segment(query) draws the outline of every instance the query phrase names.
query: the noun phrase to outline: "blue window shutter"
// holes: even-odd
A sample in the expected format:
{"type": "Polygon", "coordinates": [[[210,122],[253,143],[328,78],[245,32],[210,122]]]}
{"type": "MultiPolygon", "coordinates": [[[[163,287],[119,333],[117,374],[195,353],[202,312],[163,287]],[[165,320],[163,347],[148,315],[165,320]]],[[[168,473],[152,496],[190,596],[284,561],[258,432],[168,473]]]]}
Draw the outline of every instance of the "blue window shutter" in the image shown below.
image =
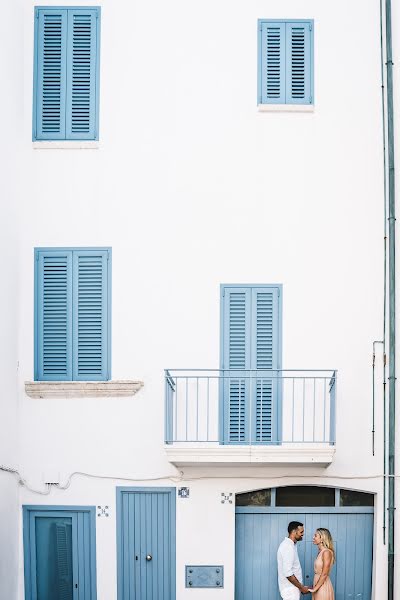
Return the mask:
{"type": "Polygon", "coordinates": [[[260,59],[261,79],[261,103],[266,104],[278,104],[285,103],[285,23],[273,22],[263,22],[261,25],[261,55],[260,59]]]}
{"type": "Polygon", "coordinates": [[[227,377],[224,381],[224,443],[245,443],[248,436],[248,419],[249,381],[240,370],[250,369],[250,337],[251,315],[251,288],[225,288],[223,302],[223,368],[227,377]]]}
{"type": "Polygon", "coordinates": [[[97,112],[99,43],[99,9],[68,9],[68,34],[67,57],[68,66],[66,110],[66,139],[90,140],[97,139],[97,112]]]}
{"type": "Polygon", "coordinates": [[[36,251],[36,275],[35,279],[36,293],[36,325],[35,338],[36,360],[35,379],[40,380],[72,380],[72,251],[36,251]]]}
{"type": "Polygon", "coordinates": [[[313,99],[312,81],[313,69],[312,32],[312,22],[288,22],[286,25],[286,104],[313,104],[313,99]]]}
{"type": "Polygon", "coordinates": [[[73,380],[109,380],[109,346],[110,292],[109,288],[110,276],[110,250],[74,250],[73,256],[73,380]]]}
{"type": "Polygon", "coordinates": [[[252,368],[259,371],[258,375],[252,386],[252,400],[255,407],[253,418],[252,429],[255,433],[255,442],[264,442],[272,441],[273,431],[273,398],[276,394],[278,380],[276,371],[279,367],[278,362],[279,351],[278,347],[279,331],[278,317],[279,311],[278,305],[279,301],[278,288],[252,288],[252,320],[251,343],[252,368]]]}
{"type": "Polygon", "coordinates": [[[281,293],[280,286],[270,285],[242,286],[222,286],[222,356],[223,382],[221,386],[221,413],[223,428],[221,425],[221,438],[224,444],[256,443],[266,443],[279,441],[280,431],[281,390],[282,386],[279,370],[281,366],[281,293]]]}
{"type": "Polygon", "coordinates": [[[35,63],[34,96],[35,109],[34,118],[34,139],[43,140],[49,139],[54,140],[65,138],[65,105],[66,69],[67,9],[36,9],[35,38],[35,63]]]}

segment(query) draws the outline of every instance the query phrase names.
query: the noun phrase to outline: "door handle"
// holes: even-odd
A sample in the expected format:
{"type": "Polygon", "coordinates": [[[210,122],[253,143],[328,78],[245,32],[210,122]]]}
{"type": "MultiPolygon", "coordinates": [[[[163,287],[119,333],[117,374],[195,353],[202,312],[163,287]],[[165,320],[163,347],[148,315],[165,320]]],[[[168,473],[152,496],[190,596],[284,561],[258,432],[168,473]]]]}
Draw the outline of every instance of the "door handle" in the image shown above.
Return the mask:
{"type": "Polygon", "coordinates": [[[152,559],[152,555],[148,554],[146,556],[146,561],[151,561],[152,559]]]}

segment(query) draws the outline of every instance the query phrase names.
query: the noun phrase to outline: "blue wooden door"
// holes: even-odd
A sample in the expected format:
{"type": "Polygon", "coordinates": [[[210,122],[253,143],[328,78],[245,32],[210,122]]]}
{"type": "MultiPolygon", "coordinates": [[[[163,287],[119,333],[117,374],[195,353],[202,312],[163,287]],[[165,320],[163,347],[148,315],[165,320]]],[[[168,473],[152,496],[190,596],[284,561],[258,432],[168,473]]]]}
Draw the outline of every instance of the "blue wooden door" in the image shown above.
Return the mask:
{"type": "Polygon", "coordinates": [[[25,583],[26,595],[26,600],[95,600],[96,594],[95,575],[94,538],[91,531],[90,512],[79,512],[64,510],[39,510],[27,511],[24,516],[25,583]]]}
{"type": "Polygon", "coordinates": [[[143,489],[121,488],[118,491],[118,600],[175,600],[175,488],[147,488],[143,489]]]}
{"type": "Polygon", "coordinates": [[[294,512],[257,512],[250,510],[236,514],[236,559],[235,600],[280,600],[277,578],[277,565],[276,554],[280,543],[287,534],[287,525],[292,519],[304,522],[305,534],[303,541],[298,543],[298,552],[302,567],[305,586],[313,584],[313,566],[317,551],[311,540],[316,528],[325,527],[330,530],[334,538],[337,560],[331,574],[331,578],[335,592],[335,600],[371,600],[372,574],[373,513],[335,511],[310,513],[306,508],[303,514],[299,508],[294,512]]]}
{"type": "Polygon", "coordinates": [[[260,444],[277,443],[280,438],[280,401],[279,396],[280,384],[278,371],[281,367],[281,344],[280,335],[281,291],[279,286],[260,285],[258,286],[223,286],[221,302],[222,306],[221,333],[221,364],[223,383],[221,396],[222,414],[221,438],[225,444],[260,444]]]}

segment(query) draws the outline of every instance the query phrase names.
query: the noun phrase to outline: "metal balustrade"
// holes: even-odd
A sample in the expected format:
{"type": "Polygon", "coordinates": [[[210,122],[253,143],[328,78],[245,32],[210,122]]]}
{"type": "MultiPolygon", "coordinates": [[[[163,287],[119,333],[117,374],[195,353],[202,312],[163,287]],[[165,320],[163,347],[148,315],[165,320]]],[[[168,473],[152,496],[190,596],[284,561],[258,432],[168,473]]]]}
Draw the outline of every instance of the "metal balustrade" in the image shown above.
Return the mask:
{"type": "Polygon", "coordinates": [[[165,444],[210,445],[214,444],[259,445],[310,444],[335,445],[335,427],[337,370],[268,370],[166,369],[165,374],[165,444]]]}

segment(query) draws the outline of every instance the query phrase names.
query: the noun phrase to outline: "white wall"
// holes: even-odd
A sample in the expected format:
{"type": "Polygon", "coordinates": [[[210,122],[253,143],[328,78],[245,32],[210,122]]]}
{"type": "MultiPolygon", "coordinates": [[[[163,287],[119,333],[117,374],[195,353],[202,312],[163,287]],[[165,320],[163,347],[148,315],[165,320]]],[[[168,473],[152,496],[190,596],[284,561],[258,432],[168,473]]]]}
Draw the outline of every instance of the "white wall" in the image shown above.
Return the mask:
{"type": "MultiPolygon", "coordinates": [[[[2,274],[2,283],[0,297],[0,378],[1,382],[0,405],[0,465],[13,468],[18,468],[18,416],[17,371],[18,366],[17,337],[18,305],[17,301],[18,285],[19,250],[17,232],[17,209],[21,198],[19,193],[20,167],[17,159],[20,146],[22,130],[22,99],[23,89],[22,58],[23,54],[21,21],[23,17],[21,1],[2,6],[2,17],[0,21],[0,36],[2,47],[0,54],[0,68],[4,85],[0,97],[0,111],[2,115],[2,135],[3,143],[0,151],[1,173],[1,199],[0,270],[2,274]]],[[[18,526],[19,506],[17,477],[0,470],[0,598],[13,599],[17,597],[18,571],[18,526]]]]}
{"type": "MultiPolygon", "coordinates": [[[[19,221],[19,380],[21,468],[32,485],[41,486],[44,472],[59,471],[64,481],[73,470],[142,480],[176,473],[163,454],[163,369],[167,367],[216,368],[219,363],[219,283],[283,283],[283,368],[338,368],[337,453],[332,466],[325,470],[287,469],[288,482],[305,482],[297,474],[317,476],[310,481],[346,487],[341,477],[357,476],[351,487],[377,492],[376,552],[375,569],[377,589],[385,585],[385,552],[381,543],[381,479],[368,479],[382,472],[382,432],[380,364],[377,368],[377,453],[371,456],[371,342],[382,337],[383,220],[379,26],[379,3],[351,2],[322,3],[316,0],[242,3],[204,1],[198,9],[183,0],[160,2],[85,2],[102,6],[101,57],[100,148],[96,150],[33,150],[31,140],[33,1],[24,0],[24,106],[19,156],[20,184],[18,191],[19,221]],[[25,396],[23,382],[33,378],[33,248],[37,246],[103,246],[113,247],[112,378],[142,378],[146,386],[134,399],[33,400],[25,396]],[[306,114],[259,113],[256,104],[257,17],[315,19],[315,112],[306,114]]],[[[281,484],[275,469],[236,471],[210,468],[202,476],[232,476],[228,481],[201,480],[192,484],[193,494],[188,504],[178,502],[178,583],[182,586],[184,564],[196,560],[226,564],[226,586],[219,598],[232,598],[234,549],[233,509],[218,502],[220,491],[238,491],[281,484]],[[185,531],[204,507],[211,518],[197,530],[197,545],[188,547],[185,531]]],[[[112,518],[98,521],[98,599],[115,599],[115,481],[75,478],[67,492],[53,492],[48,503],[111,505],[112,518]]],[[[23,490],[22,503],[43,503],[43,499],[23,490]]],[[[178,600],[188,593],[178,586],[178,600]]]]}

